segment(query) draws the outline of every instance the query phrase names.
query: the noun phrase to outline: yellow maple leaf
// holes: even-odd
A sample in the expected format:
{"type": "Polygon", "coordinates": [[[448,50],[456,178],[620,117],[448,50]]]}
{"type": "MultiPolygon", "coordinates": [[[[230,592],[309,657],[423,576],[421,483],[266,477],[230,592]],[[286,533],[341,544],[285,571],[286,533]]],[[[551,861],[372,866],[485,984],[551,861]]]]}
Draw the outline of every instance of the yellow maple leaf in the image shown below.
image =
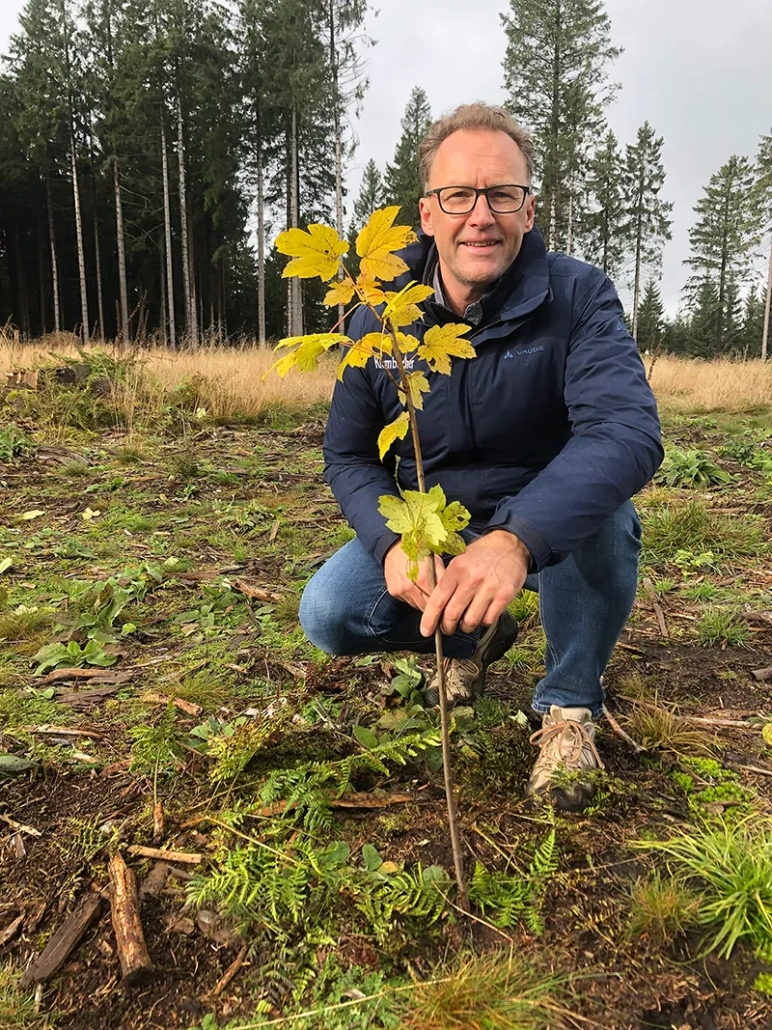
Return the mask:
{"type": "Polygon", "coordinates": [[[387,292],[388,303],[382,314],[384,322],[389,321],[395,328],[408,325],[422,318],[422,311],[416,306],[434,293],[433,288],[420,283],[410,282],[400,292],[387,292]]]}
{"type": "Polygon", "coordinates": [[[432,371],[450,375],[451,369],[451,357],[468,358],[474,358],[476,353],[470,342],[459,338],[469,331],[469,326],[464,324],[451,323],[440,326],[434,326],[427,331],[421,344],[418,348],[418,357],[426,361],[432,371]]]}
{"type": "MultiPolygon", "coordinates": [[[[408,577],[415,580],[418,574],[418,563],[432,553],[460,553],[464,548],[464,543],[457,533],[448,531],[443,518],[446,508],[444,491],[436,485],[427,493],[405,490],[400,498],[389,495],[379,497],[379,511],[386,519],[387,527],[401,536],[402,547],[412,564],[408,569],[408,577]]],[[[453,502],[459,509],[466,511],[458,502],[453,502]]]]}
{"type": "Polygon", "coordinates": [[[399,211],[399,206],[391,206],[375,211],[357,237],[356,246],[357,253],[361,259],[360,268],[367,277],[375,277],[383,281],[391,281],[408,269],[406,263],[394,253],[416,240],[416,235],[409,226],[392,226],[399,211]]]}
{"type": "Polygon", "coordinates": [[[338,367],[337,378],[342,381],[344,372],[347,367],[365,367],[369,359],[375,357],[380,358],[383,354],[392,352],[392,343],[388,337],[377,332],[367,334],[357,342],[349,341],[350,345],[338,367]]]}
{"type": "Polygon", "coordinates": [[[409,429],[409,415],[407,411],[403,411],[396,420],[385,426],[378,436],[379,455],[382,461],[389,449],[397,439],[404,439],[409,429]]]}
{"type": "MultiPolygon", "coordinates": [[[[407,385],[414,408],[418,410],[423,410],[423,393],[430,393],[430,385],[424,373],[420,371],[407,373],[407,385]]],[[[398,390],[401,402],[406,405],[406,391],[401,386],[398,390]]]]}
{"type": "Polygon", "coordinates": [[[318,360],[321,354],[336,344],[353,344],[350,338],[342,334],[334,333],[324,333],[286,338],[280,341],[274,350],[290,349],[288,353],[275,362],[262,378],[264,379],[275,369],[282,379],[294,366],[301,372],[314,371],[318,366],[318,360]]]}
{"type": "Polygon", "coordinates": [[[323,300],[323,304],[326,306],[334,307],[340,304],[346,305],[350,303],[354,295],[354,285],[350,279],[346,278],[334,283],[328,291],[323,300]]]}
{"type": "Polygon", "coordinates": [[[414,336],[397,332],[397,338],[398,346],[401,354],[407,354],[416,350],[420,346],[420,341],[414,336]]]}
{"type": "Polygon", "coordinates": [[[313,278],[317,276],[326,282],[331,279],[338,273],[339,257],[348,252],[349,244],[341,239],[332,227],[318,224],[310,224],[307,232],[294,228],[281,233],[276,240],[276,250],[293,258],[283,270],[283,277],[313,278]]]}
{"type": "Polygon", "coordinates": [[[360,273],[356,281],[357,291],[366,304],[376,307],[389,301],[385,292],[382,290],[380,282],[377,278],[360,273]]]}

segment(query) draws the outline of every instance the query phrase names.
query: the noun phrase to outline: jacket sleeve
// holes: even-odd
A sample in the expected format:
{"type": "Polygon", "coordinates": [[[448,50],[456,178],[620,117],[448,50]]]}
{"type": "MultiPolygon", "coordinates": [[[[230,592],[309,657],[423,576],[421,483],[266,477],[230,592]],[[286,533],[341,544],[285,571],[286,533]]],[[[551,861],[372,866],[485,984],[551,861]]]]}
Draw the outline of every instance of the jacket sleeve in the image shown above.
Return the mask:
{"type": "Polygon", "coordinates": [[[505,528],[517,535],[530,551],[536,571],[560,562],[599,528],[602,522],[649,481],[662,461],[663,453],[656,405],[636,344],[624,326],[622,306],[610,281],[599,272],[591,278],[588,291],[577,301],[565,369],[564,396],[573,435],[559,454],[516,496],[503,498],[485,530],[505,528]]]}
{"type": "MultiPolygon", "coordinates": [[[[343,513],[365,548],[382,561],[387,549],[400,538],[387,528],[385,520],[378,510],[379,497],[385,494],[399,496],[394,474],[394,462],[384,463],[379,459],[377,438],[385,423],[382,405],[366,369],[350,367],[335,385],[323,446],[325,465],[324,474],[343,513]]],[[[361,308],[353,316],[349,332],[351,338],[357,340],[374,328],[367,325],[369,313],[361,308]]]]}

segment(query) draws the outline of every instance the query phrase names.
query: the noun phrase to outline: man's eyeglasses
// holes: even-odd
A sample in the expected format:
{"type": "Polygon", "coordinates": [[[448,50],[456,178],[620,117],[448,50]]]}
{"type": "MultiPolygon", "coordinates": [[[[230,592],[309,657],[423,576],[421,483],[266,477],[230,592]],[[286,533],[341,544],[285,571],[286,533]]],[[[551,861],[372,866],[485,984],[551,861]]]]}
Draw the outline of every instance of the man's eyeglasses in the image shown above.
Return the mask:
{"type": "Polygon", "coordinates": [[[482,188],[462,186],[450,186],[429,190],[426,195],[436,195],[441,209],[445,213],[455,215],[466,215],[473,211],[480,195],[485,195],[489,207],[492,213],[509,214],[518,212],[523,206],[527,197],[531,191],[531,187],[513,184],[506,184],[482,188]]]}

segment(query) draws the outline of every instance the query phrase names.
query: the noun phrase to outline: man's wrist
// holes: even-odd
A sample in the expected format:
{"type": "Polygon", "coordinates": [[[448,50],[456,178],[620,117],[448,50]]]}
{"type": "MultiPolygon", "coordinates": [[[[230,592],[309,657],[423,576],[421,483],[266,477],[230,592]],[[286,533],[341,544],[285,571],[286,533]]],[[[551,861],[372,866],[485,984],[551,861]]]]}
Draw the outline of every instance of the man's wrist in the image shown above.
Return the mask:
{"type": "Polygon", "coordinates": [[[521,557],[529,571],[533,563],[533,556],[528,548],[516,534],[506,529],[500,528],[495,528],[484,533],[484,537],[493,537],[510,545],[515,553],[521,557]]]}

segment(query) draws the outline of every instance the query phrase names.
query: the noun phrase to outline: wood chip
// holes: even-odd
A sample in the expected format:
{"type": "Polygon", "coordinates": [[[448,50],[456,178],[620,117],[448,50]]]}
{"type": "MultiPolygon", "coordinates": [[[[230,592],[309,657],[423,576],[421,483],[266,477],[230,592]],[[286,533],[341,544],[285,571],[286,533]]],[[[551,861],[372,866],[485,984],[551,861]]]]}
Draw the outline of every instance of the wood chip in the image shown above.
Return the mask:
{"type": "Polygon", "coordinates": [[[166,704],[173,703],[176,708],[188,715],[195,717],[201,714],[202,710],[201,706],[179,698],[173,698],[153,692],[148,692],[141,697],[142,703],[149,704],[166,704]]]}
{"type": "Polygon", "coordinates": [[[4,929],[0,931],[0,949],[13,938],[24,922],[25,918],[24,913],[14,920],[4,929]]]}
{"type": "Polygon", "coordinates": [[[66,704],[74,708],[85,708],[100,703],[107,698],[114,695],[120,691],[123,685],[132,679],[132,675],[122,677],[120,681],[86,690],[69,690],[58,693],[56,698],[58,702],[66,704]]]}
{"type": "Polygon", "coordinates": [[[158,861],[153,866],[148,874],[144,879],[139,889],[139,897],[152,896],[158,896],[165,886],[170,872],[170,868],[169,864],[163,861],[158,861]]]}
{"type": "Polygon", "coordinates": [[[267,590],[255,583],[246,579],[235,579],[231,581],[231,588],[243,594],[248,598],[258,600],[267,603],[281,603],[284,599],[286,595],[273,591],[267,590]]]}
{"type": "Polygon", "coordinates": [[[204,861],[205,856],[201,854],[175,851],[137,845],[132,845],[127,848],[129,854],[140,857],[152,858],[174,863],[193,864],[199,864],[204,861]]]}
{"type": "Polygon", "coordinates": [[[22,986],[29,986],[33,983],[46,981],[56,973],[79,943],[87,930],[99,912],[102,905],[102,895],[92,891],[86,894],[72,912],[53,935],[39,957],[28,967],[21,980],[22,986]]]}
{"type": "Polygon", "coordinates": [[[763,682],[772,680],[772,666],[769,667],[753,670],[751,674],[756,681],[763,682]]]}
{"type": "Polygon", "coordinates": [[[108,867],[111,883],[111,916],[124,982],[132,983],[146,978],[152,971],[154,967],[147,950],[142,926],[139,914],[139,905],[135,875],[127,866],[121,854],[117,852],[110,861],[108,867]]]}

